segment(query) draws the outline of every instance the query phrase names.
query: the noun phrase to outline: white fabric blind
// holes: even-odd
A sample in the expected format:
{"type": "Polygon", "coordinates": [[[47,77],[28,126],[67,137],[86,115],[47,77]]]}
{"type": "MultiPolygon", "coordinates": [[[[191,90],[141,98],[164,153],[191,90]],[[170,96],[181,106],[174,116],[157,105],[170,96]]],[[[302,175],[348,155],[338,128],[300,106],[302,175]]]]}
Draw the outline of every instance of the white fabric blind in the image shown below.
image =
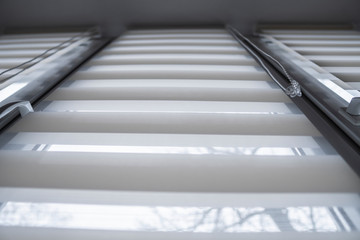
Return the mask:
{"type": "MultiPolygon", "coordinates": [[[[75,161],[88,158],[93,149],[97,149],[93,158],[105,159],[109,157],[124,158],[123,154],[137,154],[144,146],[148,147],[149,158],[156,160],[158,151],[170,158],[178,154],[182,155],[184,163],[193,156],[192,150],[213,147],[226,148],[225,153],[197,154],[197,157],[205,161],[210,157],[220,158],[224,155],[235,160],[234,183],[246,180],[249,190],[252,184],[270,184],[272,179],[261,180],[235,173],[245,166],[251,166],[258,170],[258,176],[274,176],[278,179],[288,176],[289,168],[287,164],[292,164],[292,159],[299,164],[304,164],[303,172],[294,165],[300,179],[293,177],[283,181],[290,185],[287,191],[305,190],[309,186],[304,180],[313,178],[314,182],[311,186],[321,192],[323,187],[328,191],[343,192],[345,188],[351,191],[357,191],[359,180],[342,159],[335,152],[308,120],[285,95],[271,81],[264,71],[253,63],[240,65],[236,64],[175,64],[168,60],[167,64],[95,64],[100,60],[109,56],[123,56],[113,48],[124,40],[135,39],[145,41],[140,48],[150,49],[153,55],[157,50],[146,44],[149,39],[162,39],[182,37],[181,39],[231,39],[230,35],[222,30],[207,30],[203,32],[152,32],[131,31],[113,42],[96,57],[69,78],[66,82],[39,105],[35,112],[28,115],[7,131],[9,136],[14,135],[20,138],[24,133],[44,136],[37,142],[32,141],[31,144],[58,144],[50,141],[61,133],[79,135],[78,141],[71,144],[61,143],[61,150],[49,152],[47,148],[28,151],[27,142],[17,143],[18,149],[12,150],[9,142],[5,143],[5,149],[1,151],[3,165],[10,167],[17,163],[9,160],[15,158],[24,164],[34,164],[34,171],[42,171],[29,158],[53,159],[56,154],[64,154],[75,161]],[[267,150],[258,157],[255,151],[243,155],[238,149],[245,147],[239,142],[238,146],[222,144],[204,145],[205,139],[211,139],[215,136],[221,140],[235,135],[240,139],[247,139],[250,135],[258,138],[274,136],[273,141],[281,140],[280,136],[289,137],[305,136],[322,140],[320,144],[307,145],[312,154],[305,154],[301,145],[289,147],[282,141],[274,146],[265,144],[260,147],[267,150]],[[334,159],[328,164],[321,165],[322,169],[332,169],[333,173],[319,183],[319,172],[314,171],[309,175],[309,169],[321,159],[334,159]],[[121,146],[127,146],[125,132],[146,140],[147,144],[131,144],[133,151],[121,150],[121,146]],[[267,165],[271,161],[287,162],[282,168],[280,163],[272,172],[267,168],[258,168],[258,162],[249,162],[241,159],[251,159],[250,155],[267,165]],[[177,142],[178,133],[190,139],[199,134],[197,142],[189,146],[177,142]],[[114,136],[113,140],[105,144],[99,144],[95,139],[104,137],[103,133],[108,133],[114,136]],[[167,147],[179,149],[179,153],[173,154],[167,147]],[[109,150],[119,148],[115,153],[109,150]],[[311,162],[300,160],[310,158],[311,162]],[[290,183],[296,183],[292,188],[290,183]],[[316,149],[322,149],[319,153],[316,149]]],[[[195,180],[191,184],[180,181],[181,174],[170,176],[165,172],[171,170],[174,163],[170,161],[160,169],[153,168],[147,171],[162,172],[157,179],[167,182],[174,177],[174,189],[190,190],[197,184],[195,180]]],[[[37,187],[31,179],[19,182],[18,173],[8,176],[6,167],[2,167],[1,182],[16,186],[24,184],[29,187],[37,187]]],[[[132,190],[156,189],[162,191],[161,186],[149,186],[148,181],[137,173],[139,169],[135,167],[134,172],[128,171],[129,180],[136,177],[137,187],[132,190]]],[[[237,184],[227,185],[220,180],[213,190],[218,191],[223,189],[242,191],[237,184]]],[[[228,55],[249,56],[233,39],[233,45],[228,55]]],[[[211,171],[194,169],[194,173],[201,170],[204,180],[213,178],[211,171]]],[[[260,141],[256,140],[244,148],[255,150],[259,147],[260,141]]],[[[59,187],[63,184],[62,179],[57,179],[54,174],[51,181],[59,187]]],[[[63,186],[73,188],[78,180],[74,179],[63,186]]],[[[57,165],[50,165],[47,172],[58,172],[57,165]]],[[[176,49],[171,52],[173,46],[169,46],[167,55],[178,54],[176,49]]],[[[62,165],[67,170],[76,171],[73,165],[62,165]]],[[[210,49],[219,47],[207,45],[209,55],[215,53],[210,49]]],[[[216,167],[217,163],[209,160],[206,165],[216,167]]],[[[180,44],[176,46],[185,50],[189,46],[180,44]]],[[[111,180],[127,178],[120,175],[111,180]]],[[[80,164],[78,169],[91,167],[80,164]]],[[[108,188],[106,180],[101,187],[108,188]]],[[[146,54],[134,52],[132,56],[146,54]]],[[[50,186],[48,179],[43,184],[50,186]]],[[[108,171],[114,171],[113,167],[108,167],[108,171]]],[[[93,188],[92,184],[83,187],[93,188]]],[[[227,165],[223,165],[224,170],[228,169],[227,165]]],[[[188,53],[183,53],[184,59],[188,53]]]]}
{"type": "MultiPolygon", "coordinates": [[[[359,178],[329,144],[314,126],[225,30],[219,29],[183,30],[139,30],[129,31],[114,41],[69,78],[38,105],[33,112],[18,121],[1,136],[0,165],[0,201],[7,202],[0,213],[0,226],[34,227],[33,232],[40,238],[52,233],[34,228],[40,226],[36,219],[20,223],[12,220],[19,215],[33,216],[28,204],[48,214],[67,212],[71,219],[89,217],[89,221],[80,227],[76,221],[50,222],[43,224],[44,228],[115,230],[127,238],[144,238],[144,232],[155,232],[147,237],[185,239],[211,236],[215,239],[227,237],[239,238],[239,233],[285,231],[284,235],[276,235],[277,239],[304,238],[295,232],[318,231],[325,233],[305,235],[307,239],[329,239],[339,237],[343,239],[356,239],[358,230],[358,204],[359,178]],[[227,229],[219,228],[219,235],[206,235],[217,230],[217,226],[229,224],[227,216],[238,214],[231,222],[236,223],[249,214],[258,211],[257,207],[272,208],[250,221],[245,220],[231,230],[235,235],[226,235],[227,229]],[[302,215],[297,211],[300,206],[310,207],[302,210],[309,214],[315,211],[320,222],[314,228],[294,225],[302,215]],[[156,225],[153,206],[169,206],[161,210],[177,218],[171,227],[156,225]],[[207,207],[226,209],[214,211],[194,228],[193,224],[207,207]],[[96,225],[96,213],[109,224],[122,220],[124,225],[96,225]],[[142,219],[152,228],[130,226],[124,223],[142,219]],[[293,222],[288,223],[291,213],[296,212],[293,222]],[[192,235],[199,230],[205,235],[192,235]],[[127,235],[127,231],[139,233],[127,235]],[[189,234],[177,233],[188,230],[189,234]],[[52,202],[60,205],[45,205],[52,202]],[[253,228],[244,225],[262,226],[253,228]],[[135,208],[141,205],[149,208],[135,208]],[[117,207],[114,211],[109,206],[117,207]]],[[[6,240],[15,234],[21,239],[25,236],[21,229],[15,233],[12,228],[1,227],[6,240]]],[[[247,235],[257,240],[270,235],[247,235]]],[[[103,236],[113,238],[112,232],[102,232],[103,236]]],[[[65,230],[56,236],[72,235],[65,230]]],[[[80,236],[89,236],[85,230],[80,236]]]]}

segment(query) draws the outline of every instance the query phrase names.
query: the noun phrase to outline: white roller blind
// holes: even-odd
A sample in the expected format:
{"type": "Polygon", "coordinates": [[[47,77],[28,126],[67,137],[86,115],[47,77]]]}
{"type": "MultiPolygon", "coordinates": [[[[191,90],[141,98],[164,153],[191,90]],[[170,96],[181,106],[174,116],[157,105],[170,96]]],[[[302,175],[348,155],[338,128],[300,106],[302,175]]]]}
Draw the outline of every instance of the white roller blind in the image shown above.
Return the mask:
{"type": "Polygon", "coordinates": [[[305,116],[230,35],[223,29],[186,29],[180,30],[136,30],[126,32],[89,61],[42,101],[33,112],[18,121],[1,136],[0,165],[0,201],[5,202],[0,213],[1,232],[6,240],[15,234],[20,240],[26,235],[23,226],[27,226],[40,239],[54,234],[53,228],[63,229],[54,237],[74,236],[75,232],[81,238],[89,238],[89,229],[111,239],[117,236],[130,239],[150,238],[193,239],[210,237],[216,239],[247,237],[257,239],[289,239],[357,239],[359,229],[358,196],[360,181],[358,177],[305,116]],[[18,216],[54,216],[44,222],[35,217],[17,221],[18,216]],[[251,232],[264,232],[258,236],[251,232]],[[274,235],[268,232],[282,232],[274,235]]]}

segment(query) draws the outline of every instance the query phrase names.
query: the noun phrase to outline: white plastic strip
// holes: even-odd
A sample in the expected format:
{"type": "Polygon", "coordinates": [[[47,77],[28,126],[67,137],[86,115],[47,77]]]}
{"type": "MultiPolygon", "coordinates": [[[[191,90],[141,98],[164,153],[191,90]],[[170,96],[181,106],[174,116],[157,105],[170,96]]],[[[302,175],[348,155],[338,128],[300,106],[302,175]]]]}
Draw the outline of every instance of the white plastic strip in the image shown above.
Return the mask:
{"type": "Polygon", "coordinates": [[[118,65],[96,66],[88,66],[88,68],[84,68],[72,76],[72,79],[126,79],[130,78],[139,79],[143,78],[156,79],[177,79],[181,78],[186,79],[222,79],[226,80],[253,79],[264,80],[269,79],[268,75],[258,67],[250,66],[234,66],[226,65],[228,66],[210,65],[152,65],[118,65]]]}
{"type": "Polygon", "coordinates": [[[42,53],[47,49],[42,49],[28,50],[24,50],[18,49],[20,50],[0,50],[0,57],[2,58],[19,57],[34,57],[42,53]]]}
{"type": "Polygon", "coordinates": [[[356,56],[344,55],[340,56],[336,55],[330,55],[332,56],[326,55],[306,55],[306,59],[307,58],[320,66],[327,67],[334,66],[360,66],[360,56],[356,56]]]}
{"type": "Polygon", "coordinates": [[[108,113],[64,112],[59,113],[55,112],[37,112],[28,114],[23,120],[9,129],[11,131],[21,131],[62,132],[97,132],[156,133],[184,133],[207,134],[240,134],[269,135],[306,135],[316,136],[321,135],[317,130],[305,116],[301,115],[271,114],[226,114],[162,113],[108,113]],[[71,118],[71,124],[67,123],[71,118]]]}
{"type": "Polygon", "coordinates": [[[184,232],[180,233],[164,232],[137,232],[119,231],[85,230],[63,229],[43,228],[5,227],[0,227],[0,231],[4,240],[11,240],[15,238],[21,240],[46,240],[50,237],[54,240],[70,239],[75,236],[79,239],[96,240],[101,238],[105,238],[110,240],[127,239],[141,240],[145,238],[151,240],[166,240],[170,239],[177,240],[199,240],[208,239],[219,240],[228,239],[235,240],[240,238],[238,237],[249,239],[260,240],[264,239],[273,240],[286,240],[290,239],[295,240],[303,240],[304,238],[308,240],[336,240],[340,239],[345,240],[358,240],[359,236],[358,232],[347,233],[349,232],[337,232],[333,233],[325,232],[326,233],[320,232],[313,233],[305,232],[301,233],[295,232],[267,233],[241,233],[241,235],[228,233],[188,233],[184,232]]]}
{"type": "Polygon", "coordinates": [[[14,44],[0,44],[0,49],[3,50],[21,50],[34,49],[38,49],[45,50],[56,46],[58,44],[56,43],[20,43],[16,44],[12,43],[14,44]]]}
{"type": "MultiPolygon", "coordinates": [[[[214,208],[210,206],[203,207],[185,206],[139,206],[70,204],[48,203],[7,202],[0,213],[0,225],[14,226],[52,228],[106,230],[146,232],[177,232],[210,233],[214,232],[240,234],[238,233],[275,232],[307,232],[311,230],[318,232],[344,232],[345,229],[339,226],[333,214],[334,209],[322,206],[316,207],[295,207],[273,208],[253,207],[255,208],[231,207],[214,208]],[[27,216],[20,221],[16,219],[27,216]]],[[[349,208],[346,210],[356,213],[357,209],[349,208]]],[[[352,219],[347,219],[350,223],[352,219]]]]}
{"type": "Polygon", "coordinates": [[[135,46],[140,45],[144,46],[157,45],[194,45],[199,46],[197,45],[224,46],[237,46],[237,42],[235,40],[229,39],[139,39],[137,40],[119,40],[115,41],[110,45],[113,46],[135,46]]]}
{"type": "Polygon", "coordinates": [[[113,133],[68,133],[64,132],[60,133],[22,132],[12,136],[7,136],[12,138],[5,144],[39,144],[82,145],[95,145],[104,146],[108,145],[137,146],[186,146],[191,147],[200,146],[198,143],[201,142],[201,146],[205,148],[214,146],[223,147],[285,147],[294,148],[298,147],[313,148],[321,148],[330,155],[335,153],[323,137],[297,136],[275,136],[261,135],[257,136],[251,135],[217,135],[173,134],[135,134],[113,133]],[[171,143],[167,140],[171,138],[171,143]]]}
{"type": "Polygon", "coordinates": [[[221,102],[213,101],[209,102],[197,101],[188,101],[186,105],[181,101],[118,101],[114,100],[110,101],[89,101],[63,101],[43,102],[43,104],[38,106],[38,111],[49,112],[88,112],[111,113],[182,113],[205,114],[268,114],[301,114],[300,110],[292,103],[285,104],[281,103],[253,102],[221,102]]]}
{"type": "Polygon", "coordinates": [[[159,80],[153,79],[123,79],[119,80],[113,79],[102,79],[100,80],[76,80],[72,82],[69,81],[62,85],[62,88],[69,90],[75,88],[95,88],[99,90],[102,88],[110,88],[114,87],[121,88],[151,88],[154,90],[164,88],[166,89],[171,88],[177,88],[200,89],[204,90],[208,88],[213,89],[233,89],[235,88],[239,90],[243,88],[266,89],[277,89],[276,84],[272,82],[268,81],[258,81],[244,80],[240,81],[218,80],[191,80],[189,79],[185,81],[181,79],[163,79],[159,80]]]}
{"type": "Polygon", "coordinates": [[[354,56],[359,55],[360,51],[360,47],[324,47],[314,46],[316,47],[310,46],[312,47],[308,46],[304,47],[300,46],[299,47],[295,46],[297,47],[292,47],[292,49],[302,54],[308,54],[312,55],[319,54],[329,55],[336,54],[340,54],[356,55],[354,56]]]}
{"type": "Polygon", "coordinates": [[[118,39],[126,39],[124,40],[136,39],[186,39],[234,39],[225,32],[221,32],[223,33],[159,33],[139,34],[133,34],[129,33],[122,36],[118,39]]]}
{"type": "Polygon", "coordinates": [[[0,186],[8,187],[42,188],[127,191],[151,191],[212,192],[289,193],[309,192],[320,193],[334,193],[357,192],[360,182],[358,178],[338,155],[292,155],[278,156],[274,155],[206,154],[176,154],[172,153],[162,154],[156,152],[132,153],[106,152],[102,151],[94,152],[90,145],[87,149],[91,152],[68,151],[66,145],[54,146],[54,151],[35,151],[1,150],[0,186]]]}
{"type": "Polygon", "coordinates": [[[78,190],[26,188],[0,188],[0,202],[29,202],[40,203],[45,202],[79,204],[114,205],[119,205],[136,206],[140,205],[155,206],[192,206],[197,207],[202,206],[225,207],[223,206],[234,207],[251,207],[278,208],[289,206],[299,207],[306,206],[313,207],[322,206],[331,207],[335,206],[360,208],[359,194],[346,193],[274,193],[270,194],[264,193],[205,193],[163,192],[145,192],[123,191],[110,191],[78,190]]]}
{"type": "MultiPolygon", "coordinates": [[[[259,102],[264,102],[268,101],[273,102],[292,102],[287,96],[283,94],[282,90],[274,88],[272,89],[250,87],[246,88],[206,88],[206,82],[204,82],[202,88],[180,87],[151,87],[146,85],[137,87],[110,87],[106,87],[98,88],[94,87],[72,88],[59,88],[46,99],[49,100],[172,100],[183,101],[187,100],[192,101],[228,101],[259,102]]],[[[98,80],[89,80],[93,82],[98,80]]],[[[186,80],[182,82],[186,84],[186,80]]]]}
{"type": "Polygon", "coordinates": [[[237,46],[198,46],[176,45],[163,45],[159,46],[126,46],[116,47],[118,46],[111,47],[111,46],[103,51],[102,54],[125,54],[142,53],[140,54],[147,53],[210,53],[208,54],[215,53],[220,54],[229,53],[233,54],[240,53],[244,52],[244,50],[237,46]]]}
{"type": "Polygon", "coordinates": [[[110,55],[105,55],[94,58],[88,65],[109,65],[132,64],[202,64],[235,65],[256,65],[255,61],[247,55],[221,54],[186,54],[182,53],[176,54],[166,54],[155,53],[151,54],[132,54],[110,55]]]}

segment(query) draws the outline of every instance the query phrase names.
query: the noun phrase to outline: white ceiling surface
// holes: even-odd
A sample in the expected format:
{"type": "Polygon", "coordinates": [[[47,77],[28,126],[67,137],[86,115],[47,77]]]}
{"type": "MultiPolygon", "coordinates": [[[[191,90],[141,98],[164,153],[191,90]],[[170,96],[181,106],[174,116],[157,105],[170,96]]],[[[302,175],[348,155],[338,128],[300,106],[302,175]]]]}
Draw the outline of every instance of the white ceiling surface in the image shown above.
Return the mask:
{"type": "Polygon", "coordinates": [[[122,32],[125,27],[137,25],[148,26],[155,25],[162,26],[167,25],[171,26],[176,25],[183,26],[230,23],[246,32],[251,31],[256,23],[270,22],[275,23],[319,23],[323,24],[342,23],[360,23],[360,0],[319,0],[315,1],[309,0],[220,0],[199,0],[195,1],[173,0],[81,0],[74,1],[70,0],[54,1],[40,0],[1,0],[0,5],[0,31],[6,28],[53,27],[99,25],[107,36],[116,36],[122,32]]]}

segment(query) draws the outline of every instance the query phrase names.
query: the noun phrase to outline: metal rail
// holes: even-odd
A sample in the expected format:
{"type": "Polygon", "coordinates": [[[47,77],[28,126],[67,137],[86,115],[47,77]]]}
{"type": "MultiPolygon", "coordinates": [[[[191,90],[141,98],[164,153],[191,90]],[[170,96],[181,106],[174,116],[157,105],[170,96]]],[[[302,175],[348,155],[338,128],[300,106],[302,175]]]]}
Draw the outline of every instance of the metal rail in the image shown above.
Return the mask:
{"type": "MultiPolygon", "coordinates": [[[[331,90],[325,88],[309,74],[303,71],[296,65],[281,55],[277,48],[272,45],[269,48],[269,42],[257,37],[246,37],[261,50],[275,58],[285,68],[292,78],[298,81],[304,94],[300,97],[292,98],[294,102],[327,139],[351,167],[360,177],[360,127],[356,126],[349,119],[357,117],[349,115],[346,111],[347,106],[344,101],[340,101],[338,98],[334,98],[331,90]]],[[[278,64],[275,64],[262,54],[258,52],[257,56],[263,63],[262,67],[266,67],[282,86],[288,85],[289,81],[278,64]]]]}

